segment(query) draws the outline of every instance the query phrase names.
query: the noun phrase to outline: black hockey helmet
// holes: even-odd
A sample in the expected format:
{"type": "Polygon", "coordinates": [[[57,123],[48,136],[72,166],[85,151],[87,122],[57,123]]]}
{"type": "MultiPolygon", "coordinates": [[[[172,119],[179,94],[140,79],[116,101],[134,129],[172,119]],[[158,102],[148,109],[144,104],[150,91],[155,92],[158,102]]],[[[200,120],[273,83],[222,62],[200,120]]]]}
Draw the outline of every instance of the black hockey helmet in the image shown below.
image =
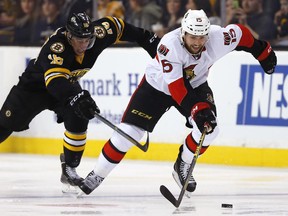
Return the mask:
{"type": "Polygon", "coordinates": [[[94,27],[91,23],[91,19],[90,18],[84,11],[83,13],[79,13],[75,14],[76,13],[71,14],[68,19],[66,24],[66,28],[71,35],[80,38],[92,38],[94,35],[94,27]]]}

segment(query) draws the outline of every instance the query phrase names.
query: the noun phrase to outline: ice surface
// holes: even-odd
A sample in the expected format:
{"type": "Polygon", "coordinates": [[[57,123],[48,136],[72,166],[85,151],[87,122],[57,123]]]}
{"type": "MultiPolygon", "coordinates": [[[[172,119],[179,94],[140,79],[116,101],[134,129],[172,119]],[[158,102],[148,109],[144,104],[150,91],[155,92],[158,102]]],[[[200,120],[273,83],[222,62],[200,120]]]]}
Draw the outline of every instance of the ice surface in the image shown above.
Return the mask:
{"type": "MultiPolygon", "coordinates": [[[[178,210],[160,194],[159,188],[162,183],[178,198],[180,190],[172,178],[173,162],[160,162],[128,160],[124,159],[92,194],[78,198],[68,195],[63,195],[61,191],[62,185],[59,180],[61,171],[59,157],[42,155],[0,154],[0,216],[55,216],[76,215],[151,216],[186,215],[214,216],[221,215],[288,215],[288,169],[260,168],[209,165],[197,164],[194,171],[194,176],[198,184],[197,188],[190,199],[184,197],[178,210]],[[233,208],[222,208],[221,203],[233,204],[233,208]]],[[[84,157],[80,166],[76,171],[84,177],[93,169],[96,159],[84,157]]]]}

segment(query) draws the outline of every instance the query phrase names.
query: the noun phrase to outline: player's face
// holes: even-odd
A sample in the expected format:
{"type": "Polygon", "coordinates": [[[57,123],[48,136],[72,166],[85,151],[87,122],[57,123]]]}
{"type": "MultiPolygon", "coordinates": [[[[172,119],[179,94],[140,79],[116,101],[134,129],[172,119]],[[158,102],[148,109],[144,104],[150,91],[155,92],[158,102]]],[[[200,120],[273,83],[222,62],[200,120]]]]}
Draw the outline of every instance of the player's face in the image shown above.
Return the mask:
{"type": "Polygon", "coordinates": [[[186,49],[192,54],[198,54],[203,48],[208,39],[208,36],[198,36],[192,35],[188,33],[186,33],[183,38],[185,45],[186,49]]]}
{"type": "Polygon", "coordinates": [[[70,41],[71,44],[75,53],[77,54],[75,55],[82,55],[87,49],[90,44],[91,39],[89,38],[82,38],[72,37],[70,41]]]}

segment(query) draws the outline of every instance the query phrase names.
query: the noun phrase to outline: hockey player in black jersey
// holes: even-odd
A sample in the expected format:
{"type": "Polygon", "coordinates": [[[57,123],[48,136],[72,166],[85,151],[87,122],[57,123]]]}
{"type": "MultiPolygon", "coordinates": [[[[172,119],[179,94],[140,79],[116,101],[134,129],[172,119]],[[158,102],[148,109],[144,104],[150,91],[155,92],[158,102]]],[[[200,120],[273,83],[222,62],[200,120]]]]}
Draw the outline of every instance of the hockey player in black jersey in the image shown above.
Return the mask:
{"type": "Polygon", "coordinates": [[[31,59],[24,73],[20,76],[18,84],[13,86],[1,109],[0,118],[0,143],[7,139],[12,133],[25,130],[29,128],[29,124],[35,116],[44,110],[48,109],[55,112],[58,118],[57,122],[60,123],[64,122],[65,129],[63,147],[64,153],[59,156],[62,164],[62,170],[61,181],[74,186],[79,184],[82,179],[77,173],[75,169],[80,163],[85,148],[87,127],[89,120],[93,118],[95,112],[100,112],[98,107],[90,95],[88,91],[82,89],[78,81],[83,76],[91,69],[97,58],[103,50],[118,41],[125,41],[136,42],[148,52],[151,57],[156,56],[156,50],[159,39],[152,33],[146,30],[134,26],[127,23],[121,19],[113,17],[106,17],[92,22],[89,17],[84,13],[78,13],[70,16],[65,27],[59,28],[43,45],[37,58],[31,59]]]}

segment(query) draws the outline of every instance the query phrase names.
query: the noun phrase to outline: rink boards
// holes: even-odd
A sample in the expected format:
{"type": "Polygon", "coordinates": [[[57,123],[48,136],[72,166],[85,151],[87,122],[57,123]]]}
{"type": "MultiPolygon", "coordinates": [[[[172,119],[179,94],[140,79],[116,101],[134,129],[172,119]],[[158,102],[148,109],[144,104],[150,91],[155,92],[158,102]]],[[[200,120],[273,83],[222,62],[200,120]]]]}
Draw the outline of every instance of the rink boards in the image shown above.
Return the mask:
{"type": "MultiPolygon", "coordinates": [[[[220,130],[220,134],[200,160],[200,162],[207,163],[259,166],[288,167],[287,127],[288,123],[288,81],[287,77],[288,71],[287,58],[288,52],[280,51],[276,53],[278,57],[278,64],[275,73],[271,76],[264,74],[257,61],[250,54],[242,52],[233,52],[218,61],[210,70],[209,83],[214,92],[220,130]]],[[[80,82],[82,86],[90,91],[100,108],[103,115],[113,123],[118,124],[131,95],[141,80],[147,63],[150,59],[149,55],[139,48],[109,48],[103,52],[92,69],[80,82]]],[[[18,133],[13,133],[13,136],[0,146],[0,152],[59,154],[62,148],[63,125],[56,124],[54,114],[45,110],[31,122],[29,130],[18,133]]],[[[165,160],[175,160],[179,146],[190,131],[185,126],[185,121],[174,108],[165,114],[151,135],[151,145],[148,152],[144,153],[134,148],[125,156],[130,159],[165,160]]],[[[0,103],[2,105],[12,85],[16,84],[29,59],[37,56],[38,48],[0,47],[1,90],[0,103]]],[[[112,134],[111,129],[94,119],[89,125],[88,134],[88,141],[85,153],[88,156],[97,156],[105,142],[112,134]]]]}

